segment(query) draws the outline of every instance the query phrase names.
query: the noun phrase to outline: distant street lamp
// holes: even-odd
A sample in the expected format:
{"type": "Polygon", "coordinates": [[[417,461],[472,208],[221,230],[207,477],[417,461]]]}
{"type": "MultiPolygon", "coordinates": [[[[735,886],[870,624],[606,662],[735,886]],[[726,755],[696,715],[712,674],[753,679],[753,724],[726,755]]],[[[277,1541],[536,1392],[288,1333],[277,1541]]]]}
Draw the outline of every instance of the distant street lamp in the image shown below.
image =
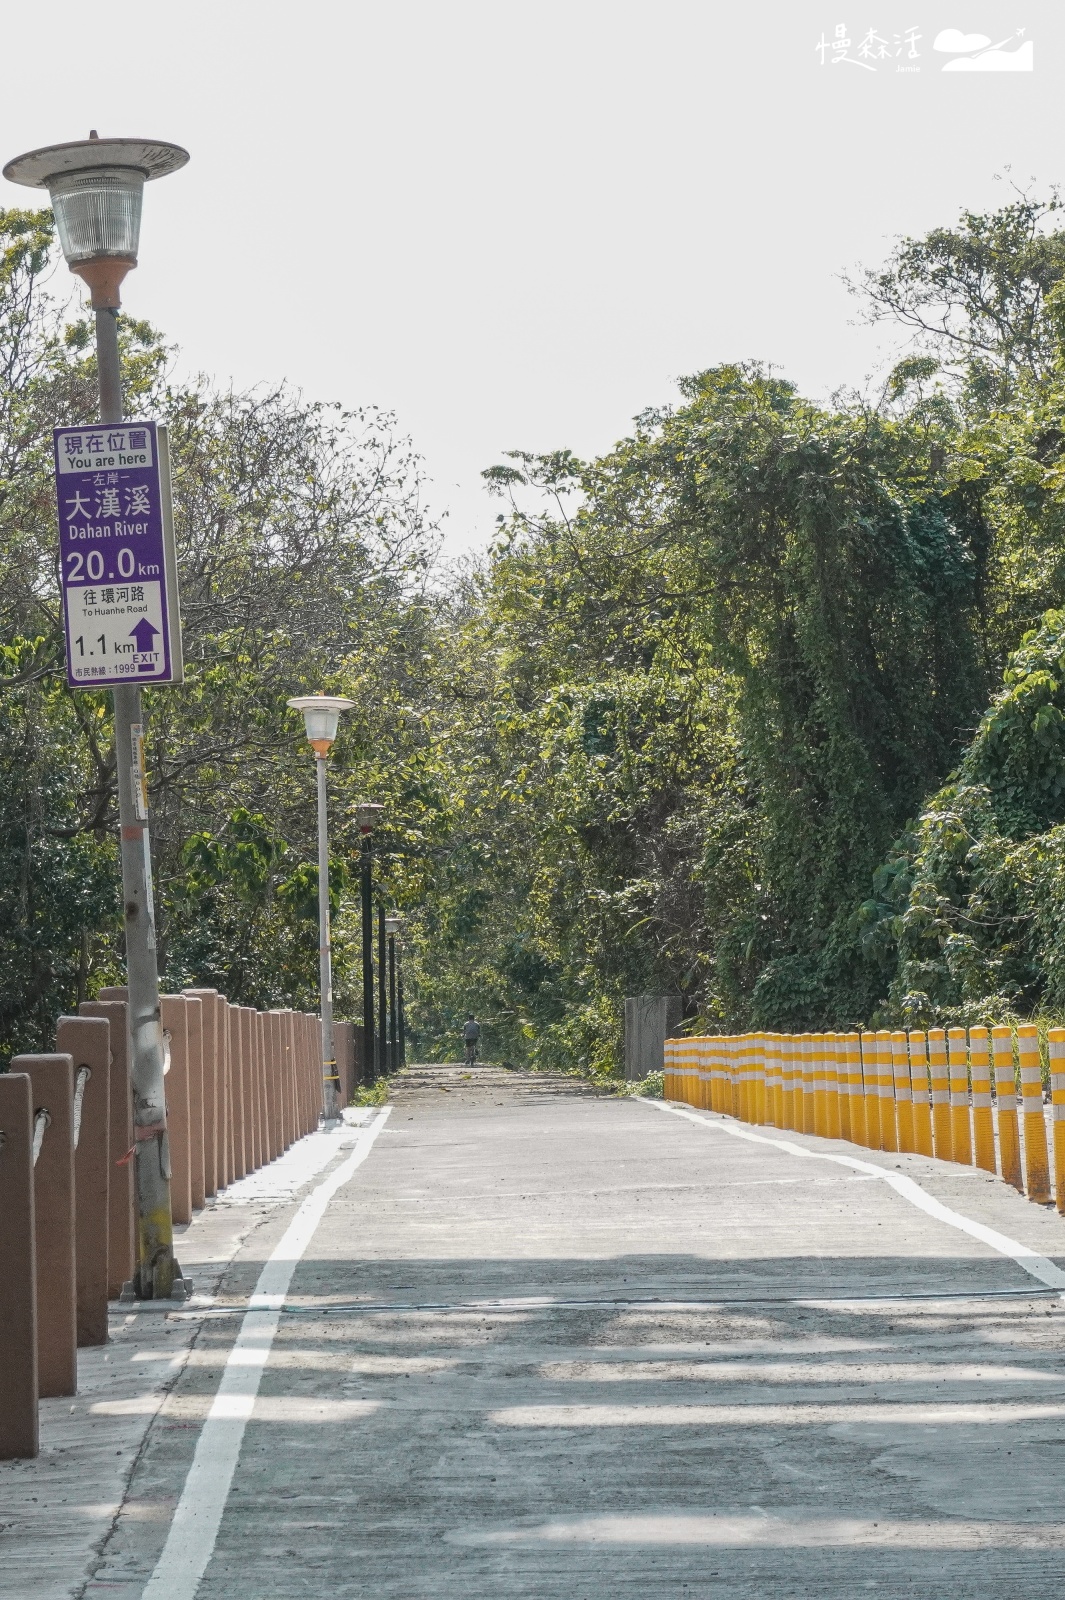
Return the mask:
{"type": "Polygon", "coordinates": [[[372,1082],[376,1076],[373,977],[373,903],[372,870],[373,855],[372,836],[375,822],[384,808],[380,803],[364,801],[356,804],[356,817],[361,836],[360,857],[360,878],[363,980],[363,1043],[364,1071],[368,1081],[372,1082]]]}
{"type": "Polygon", "coordinates": [[[289,698],[286,705],[303,713],[307,738],[315,753],[317,776],[320,953],[320,1001],[323,1092],[323,1113],[326,1121],[335,1121],[338,1115],[338,1080],[334,1046],[329,894],[329,865],[326,763],[331,745],[336,736],[340,713],[356,703],[348,698],[318,695],[289,698]]]}
{"type": "Polygon", "coordinates": [[[399,1031],[397,997],[397,937],[403,928],[403,918],[395,913],[385,918],[385,927],[388,943],[389,1024],[388,1055],[390,1072],[395,1072],[399,1064],[399,1031]]]}
{"type": "MultiPolygon", "coordinates": [[[[140,688],[133,682],[113,689],[127,975],[128,1010],[135,1131],[138,1228],[137,1265],[131,1290],[140,1298],[168,1298],[185,1292],[174,1258],[166,1129],[163,1038],[161,1029],[146,793],[141,759],[143,726],[140,688]]],[[[88,139],[34,150],[7,163],[2,172],[12,182],[48,190],[66,264],[88,284],[94,312],[101,424],[119,424],[124,418],[117,324],[122,281],[137,264],[144,183],[176,171],[189,161],[188,151],[172,143],[132,138],[99,138],[94,130],[88,139]]]]}

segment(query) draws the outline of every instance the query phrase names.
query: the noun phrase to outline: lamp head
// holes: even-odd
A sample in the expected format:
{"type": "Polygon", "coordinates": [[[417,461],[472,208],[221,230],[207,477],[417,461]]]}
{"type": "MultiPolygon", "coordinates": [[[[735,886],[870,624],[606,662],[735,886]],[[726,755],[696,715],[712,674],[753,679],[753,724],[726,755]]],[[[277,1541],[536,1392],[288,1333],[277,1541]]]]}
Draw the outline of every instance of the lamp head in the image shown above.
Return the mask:
{"type": "Polygon", "coordinates": [[[290,698],[286,702],[289,707],[303,712],[307,737],[318,757],[325,758],[336,735],[340,712],[354,706],[354,701],[346,698],[319,694],[315,695],[290,698]]]}
{"type": "Polygon", "coordinates": [[[365,801],[361,801],[356,804],[355,811],[360,832],[367,835],[371,832],[380,814],[386,808],[380,803],[365,801]]]}
{"type": "Polygon", "coordinates": [[[386,934],[393,936],[401,932],[405,920],[398,914],[387,915],[384,923],[386,934]]]}
{"type": "Polygon", "coordinates": [[[92,307],[117,309],[120,304],[120,286],[127,272],[137,265],[143,183],[181,168],[189,161],[188,151],[171,143],[130,138],[99,139],[94,130],[89,139],[33,150],[8,162],[2,172],[9,181],[48,190],[65,259],[71,270],[84,278],[92,293],[92,307]]]}

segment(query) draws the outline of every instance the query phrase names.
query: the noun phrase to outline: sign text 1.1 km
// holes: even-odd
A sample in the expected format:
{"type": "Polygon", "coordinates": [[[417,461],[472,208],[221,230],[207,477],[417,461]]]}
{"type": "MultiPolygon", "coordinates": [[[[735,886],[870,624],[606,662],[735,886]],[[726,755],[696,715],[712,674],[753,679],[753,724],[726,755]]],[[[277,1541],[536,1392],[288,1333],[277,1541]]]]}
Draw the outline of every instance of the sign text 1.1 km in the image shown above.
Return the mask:
{"type": "Polygon", "coordinates": [[[184,679],[166,427],[148,421],[54,430],[62,590],[69,684],[73,687],[107,687],[130,683],[176,683],[184,679]]]}

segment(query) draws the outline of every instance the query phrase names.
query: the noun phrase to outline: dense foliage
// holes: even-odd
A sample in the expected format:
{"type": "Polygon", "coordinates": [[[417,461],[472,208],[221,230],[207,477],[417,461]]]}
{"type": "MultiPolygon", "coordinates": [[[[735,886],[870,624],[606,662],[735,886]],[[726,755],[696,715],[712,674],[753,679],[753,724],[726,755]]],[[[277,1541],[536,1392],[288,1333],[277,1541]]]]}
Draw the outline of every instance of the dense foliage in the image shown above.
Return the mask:
{"type": "MultiPolygon", "coordinates": [[[[414,456],[378,412],[343,413],[283,390],[235,395],[172,380],[170,353],[150,327],[122,325],[128,410],[166,418],[174,444],[188,683],[149,695],[151,787],[164,982],[208,982],[253,1003],[314,1003],[316,947],[312,775],[286,696],[322,686],[352,695],[331,769],[339,1007],[358,1014],[357,800],[386,804],[376,846],[380,894],[407,912],[410,1019],[419,1051],[450,1053],[465,1009],[480,1014],[491,1053],[557,1066],[616,1070],[625,995],[676,992],[699,1027],[839,1027],[884,1020],[985,1019],[1065,1008],[1065,528],[1064,235],[1054,231],[1056,204],[1017,196],[1000,211],[906,242],[861,286],[869,314],[908,328],[915,341],[878,396],[811,405],[788,383],[753,365],[712,368],[685,381],[676,407],[639,416],[632,434],[599,460],[516,454],[484,474],[503,504],[491,552],[452,574],[437,568],[414,456]]],[[[40,1041],[56,1012],[120,971],[109,702],[63,687],[48,443],[52,424],[91,416],[95,376],[87,327],[49,299],[49,214],[0,215],[0,1048],[40,1041]]]]}

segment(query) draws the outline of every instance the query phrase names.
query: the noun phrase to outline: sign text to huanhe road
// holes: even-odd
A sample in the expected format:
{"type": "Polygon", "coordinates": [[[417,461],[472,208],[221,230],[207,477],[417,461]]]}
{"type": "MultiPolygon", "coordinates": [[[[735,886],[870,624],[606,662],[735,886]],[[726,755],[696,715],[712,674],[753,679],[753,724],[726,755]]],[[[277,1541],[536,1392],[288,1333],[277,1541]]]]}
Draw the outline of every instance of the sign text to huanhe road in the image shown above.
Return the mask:
{"type": "Polygon", "coordinates": [[[181,682],[183,673],[166,427],[148,421],[108,426],[61,428],[54,430],[61,570],[69,684],[73,687],[104,687],[130,683],[181,682]]]}

